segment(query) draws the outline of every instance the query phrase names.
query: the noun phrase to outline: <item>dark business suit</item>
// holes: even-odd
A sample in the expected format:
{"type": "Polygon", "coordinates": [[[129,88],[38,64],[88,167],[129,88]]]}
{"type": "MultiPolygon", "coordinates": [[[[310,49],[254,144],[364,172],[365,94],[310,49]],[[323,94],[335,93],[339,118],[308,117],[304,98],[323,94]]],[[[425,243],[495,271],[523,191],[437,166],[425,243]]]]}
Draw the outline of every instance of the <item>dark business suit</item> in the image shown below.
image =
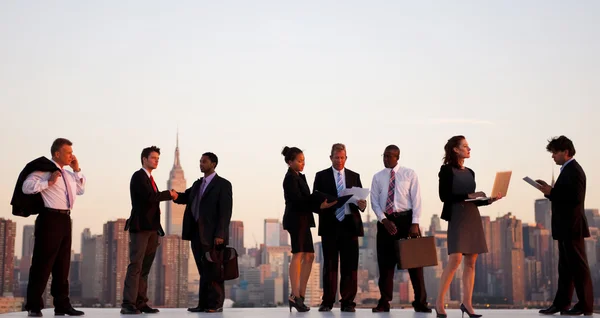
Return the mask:
{"type": "Polygon", "coordinates": [[[147,294],[148,278],[150,271],[159,243],[159,235],[165,235],[160,222],[160,202],[172,199],[169,191],[165,191],[159,192],[154,182],[154,185],[144,169],[140,169],[133,174],[130,183],[130,192],[132,207],[131,214],[126,223],[125,230],[130,232],[130,240],[129,244],[130,254],[130,263],[128,266],[124,286],[122,307],[136,307],[139,309],[145,306],[148,300],[147,294]]]}
{"type": "Polygon", "coordinates": [[[293,254],[302,252],[307,253],[314,253],[314,247],[310,228],[315,226],[315,221],[312,213],[319,210],[320,203],[316,196],[311,194],[304,174],[298,173],[289,168],[284,178],[283,185],[285,204],[285,209],[282,222],[283,228],[290,233],[291,251],[293,254]]]}
{"type": "Polygon", "coordinates": [[[205,253],[215,247],[214,242],[215,238],[223,238],[225,247],[229,242],[229,226],[232,214],[232,207],[233,203],[231,182],[221,177],[216,174],[200,195],[201,186],[204,178],[195,181],[193,185],[183,193],[179,193],[177,198],[174,202],[180,204],[186,204],[183,220],[182,231],[182,239],[191,241],[192,250],[200,276],[199,297],[198,307],[205,309],[218,309],[223,307],[224,297],[224,281],[214,281],[209,275],[204,275],[207,271],[203,261],[205,253]],[[197,221],[194,214],[199,216],[197,221]]]}
{"type": "MultiPolygon", "coordinates": [[[[341,298],[340,303],[342,308],[349,307],[355,307],[354,299],[357,292],[357,276],[359,253],[358,237],[364,235],[362,219],[357,205],[349,203],[346,207],[350,213],[345,215],[344,219],[340,221],[335,217],[336,209],[330,208],[319,212],[319,226],[318,233],[322,238],[323,266],[323,289],[322,306],[333,307],[337,290],[338,274],[338,256],[340,261],[340,290],[341,298]]],[[[338,196],[337,189],[337,181],[332,167],[316,173],[313,189],[333,196],[338,196]]],[[[344,169],[345,188],[362,187],[359,174],[348,169],[344,169]]]]}
{"type": "Polygon", "coordinates": [[[586,176],[582,168],[577,161],[573,160],[564,166],[550,194],[545,196],[552,202],[552,238],[558,241],[559,251],[559,270],[558,288],[553,305],[560,309],[570,307],[572,296],[575,288],[579,301],[577,307],[585,312],[593,312],[593,287],[585,249],[584,238],[590,236],[587,220],[584,211],[584,207],[586,187],[586,176]]]}

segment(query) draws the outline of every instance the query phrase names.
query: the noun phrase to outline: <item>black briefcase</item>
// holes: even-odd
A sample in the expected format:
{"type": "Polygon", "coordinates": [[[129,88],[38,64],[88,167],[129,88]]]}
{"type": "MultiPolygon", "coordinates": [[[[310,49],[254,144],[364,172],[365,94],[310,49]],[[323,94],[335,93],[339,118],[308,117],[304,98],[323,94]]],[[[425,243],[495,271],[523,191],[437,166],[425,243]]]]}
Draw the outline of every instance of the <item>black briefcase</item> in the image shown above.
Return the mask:
{"type": "Polygon", "coordinates": [[[436,247],[435,246],[435,240],[433,236],[427,236],[425,237],[420,237],[401,239],[396,241],[395,248],[396,256],[398,261],[397,266],[398,269],[406,269],[433,266],[438,264],[436,247]]]}
{"type": "Polygon", "coordinates": [[[209,276],[216,281],[223,281],[235,279],[239,277],[238,258],[237,251],[232,247],[226,247],[222,248],[214,248],[209,251],[207,251],[204,259],[205,265],[209,276]]]}

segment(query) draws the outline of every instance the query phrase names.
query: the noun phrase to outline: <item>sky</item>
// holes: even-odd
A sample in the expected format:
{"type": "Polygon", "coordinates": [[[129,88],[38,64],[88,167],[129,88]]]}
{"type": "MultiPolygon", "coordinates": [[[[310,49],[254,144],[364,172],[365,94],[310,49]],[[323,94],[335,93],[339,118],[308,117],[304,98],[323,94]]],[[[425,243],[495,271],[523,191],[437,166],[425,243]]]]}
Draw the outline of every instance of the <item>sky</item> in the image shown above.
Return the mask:
{"type": "MultiPolygon", "coordinates": [[[[0,216],[17,221],[16,255],[21,255],[22,227],[35,219],[11,216],[10,201],[18,174],[27,162],[49,154],[52,141],[59,136],[70,139],[87,180],[86,193],[77,199],[73,217],[73,250],[80,253],[80,234],[85,227],[100,235],[105,221],[128,217],[131,209],[128,187],[131,174],[140,168],[141,149],[154,144],[162,149],[159,167],[153,174],[159,187],[164,189],[173,161],[177,130],[183,167],[188,187],[200,176],[198,161],[202,153],[210,151],[219,155],[218,173],[233,183],[234,201],[233,219],[244,221],[247,248],[263,242],[263,218],[282,218],[284,207],[282,183],[287,167],[280,152],[284,146],[297,146],[305,151],[307,179],[311,188],[315,173],[330,166],[329,154],[332,143],[346,143],[348,159],[346,167],[359,173],[364,187],[370,187],[372,176],[383,168],[382,153],[387,144],[397,144],[401,150],[400,164],[415,170],[419,177],[423,203],[422,226],[428,228],[432,214],[441,214],[437,177],[445,143],[452,135],[465,135],[473,151],[466,164],[475,171],[478,190],[490,192],[496,171],[513,170],[508,197],[479,211],[492,217],[511,212],[526,223],[534,221],[534,201],[542,195],[521,179],[526,176],[548,180],[558,171],[545,147],[549,138],[563,134],[574,140],[578,159],[587,174],[587,208],[600,208],[600,168],[596,164],[600,154],[597,144],[600,95],[600,27],[598,22],[600,2],[590,0],[574,2],[554,1],[310,1],[180,1],[173,3],[155,1],[47,2],[0,1],[0,145],[5,154],[0,167],[0,195],[5,201],[0,216]]],[[[376,218],[371,210],[363,214],[363,220],[376,218]]]]}

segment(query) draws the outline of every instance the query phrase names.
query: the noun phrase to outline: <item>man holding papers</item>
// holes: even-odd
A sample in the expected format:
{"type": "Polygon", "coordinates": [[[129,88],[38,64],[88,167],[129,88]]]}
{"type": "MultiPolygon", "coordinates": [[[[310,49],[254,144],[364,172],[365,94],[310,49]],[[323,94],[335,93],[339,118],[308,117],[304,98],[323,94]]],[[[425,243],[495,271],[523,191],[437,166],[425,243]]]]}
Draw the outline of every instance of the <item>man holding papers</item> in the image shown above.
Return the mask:
{"type": "MultiPolygon", "coordinates": [[[[371,206],[378,218],[377,229],[377,257],[379,269],[379,287],[381,295],[378,304],[372,311],[377,312],[389,312],[390,307],[389,303],[392,299],[393,291],[393,279],[396,265],[398,261],[394,251],[396,240],[410,236],[420,236],[419,221],[422,207],[421,202],[419,181],[415,172],[411,169],[400,166],[399,161],[400,149],[395,145],[390,145],[385,148],[383,156],[384,169],[374,175],[371,188],[371,206]]],[[[412,268],[408,270],[415,295],[415,300],[412,304],[416,312],[431,312],[427,305],[427,298],[422,267],[420,268],[412,268]]]]}
{"type": "Polygon", "coordinates": [[[586,176],[582,168],[574,158],[575,149],[571,140],[564,136],[560,136],[549,141],[546,148],[551,154],[556,164],[561,166],[561,172],[554,187],[541,180],[535,180],[541,185],[539,189],[552,203],[552,233],[553,239],[558,241],[559,253],[558,278],[558,289],[552,305],[546,309],[540,310],[540,314],[547,314],[551,315],[560,311],[562,315],[593,315],[593,289],[589,266],[587,260],[584,238],[590,236],[587,220],[584,211],[584,207],[586,187],[586,176]],[[577,294],[578,303],[570,309],[574,288],[577,294]]]}
{"type": "MultiPolygon", "coordinates": [[[[338,256],[340,261],[340,269],[341,279],[340,283],[341,305],[341,311],[354,312],[356,304],[353,302],[357,292],[357,275],[359,255],[358,237],[364,235],[362,219],[359,210],[364,211],[366,207],[366,198],[358,200],[355,195],[344,205],[338,208],[333,207],[319,211],[319,225],[318,234],[322,237],[323,261],[323,293],[322,302],[319,311],[331,311],[334,304],[337,290],[338,272],[338,256]]],[[[345,168],[345,163],[347,158],[345,145],[337,143],[332,146],[330,158],[333,166],[317,173],[314,182],[314,190],[336,197],[343,196],[347,194],[359,194],[359,191],[350,191],[346,188],[358,187],[362,188],[359,174],[345,168]]]]}

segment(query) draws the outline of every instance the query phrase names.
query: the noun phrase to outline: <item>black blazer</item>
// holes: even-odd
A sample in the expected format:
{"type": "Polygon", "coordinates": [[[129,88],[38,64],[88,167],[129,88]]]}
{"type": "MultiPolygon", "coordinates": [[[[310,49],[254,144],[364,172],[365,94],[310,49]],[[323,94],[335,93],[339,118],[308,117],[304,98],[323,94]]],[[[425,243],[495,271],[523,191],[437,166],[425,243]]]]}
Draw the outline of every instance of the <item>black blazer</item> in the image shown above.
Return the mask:
{"type": "Polygon", "coordinates": [[[45,209],[45,207],[41,193],[31,194],[23,194],[22,187],[29,174],[36,171],[51,172],[58,171],[59,169],[56,164],[49,159],[42,156],[28,163],[21,172],[18,177],[10,204],[12,205],[12,214],[16,216],[28,217],[30,215],[39,214],[40,211],[45,209]]]}
{"type": "Polygon", "coordinates": [[[130,192],[132,207],[131,214],[125,225],[125,231],[128,230],[133,233],[141,231],[158,231],[159,235],[164,236],[164,231],[160,223],[160,202],[171,200],[170,192],[165,190],[161,192],[154,191],[151,181],[143,168],[133,173],[130,183],[130,192]]]}
{"type": "Polygon", "coordinates": [[[582,168],[576,160],[573,160],[564,167],[557,180],[550,194],[546,196],[552,203],[552,217],[551,221],[552,231],[552,235],[555,240],[568,240],[584,238],[590,236],[588,225],[584,210],[584,206],[586,190],[586,176],[582,168]]]}
{"type": "Polygon", "coordinates": [[[229,244],[229,225],[231,220],[233,204],[232,189],[232,183],[216,174],[204,191],[199,206],[200,214],[198,222],[195,220],[192,209],[194,200],[199,194],[203,178],[199,179],[193,183],[193,185],[183,193],[178,193],[178,197],[174,202],[180,204],[186,204],[183,220],[182,229],[182,239],[191,241],[199,239],[201,244],[208,248],[212,248],[216,237],[223,239],[225,245],[229,244]]]}
{"type": "MultiPolygon", "coordinates": [[[[335,215],[335,208],[324,209],[319,212],[319,225],[318,236],[331,235],[336,235],[342,232],[348,233],[352,236],[364,236],[363,222],[357,205],[353,204],[348,204],[351,214],[346,216],[343,222],[339,222],[335,215]]],[[[337,196],[337,183],[334,174],[333,168],[330,168],[317,172],[314,182],[313,191],[319,191],[333,196],[337,196]]],[[[345,168],[345,188],[358,187],[362,187],[359,174],[345,168]]]]}
{"type": "Polygon", "coordinates": [[[307,227],[315,227],[315,222],[312,213],[318,210],[321,202],[315,199],[315,196],[312,196],[304,174],[294,172],[291,168],[289,168],[284,178],[283,185],[285,204],[285,209],[282,224],[284,229],[289,230],[298,230],[307,227]]]}
{"type": "MultiPolygon", "coordinates": [[[[453,166],[449,164],[442,165],[438,174],[439,180],[439,195],[440,199],[443,203],[443,209],[441,215],[441,219],[448,221],[451,221],[452,203],[462,202],[468,199],[468,193],[453,193],[452,189],[453,187],[453,166]]],[[[472,201],[478,206],[483,206],[491,204],[489,201],[472,201]]],[[[473,170],[467,167],[465,167],[472,175],[475,179],[475,174],[473,170]]]]}

